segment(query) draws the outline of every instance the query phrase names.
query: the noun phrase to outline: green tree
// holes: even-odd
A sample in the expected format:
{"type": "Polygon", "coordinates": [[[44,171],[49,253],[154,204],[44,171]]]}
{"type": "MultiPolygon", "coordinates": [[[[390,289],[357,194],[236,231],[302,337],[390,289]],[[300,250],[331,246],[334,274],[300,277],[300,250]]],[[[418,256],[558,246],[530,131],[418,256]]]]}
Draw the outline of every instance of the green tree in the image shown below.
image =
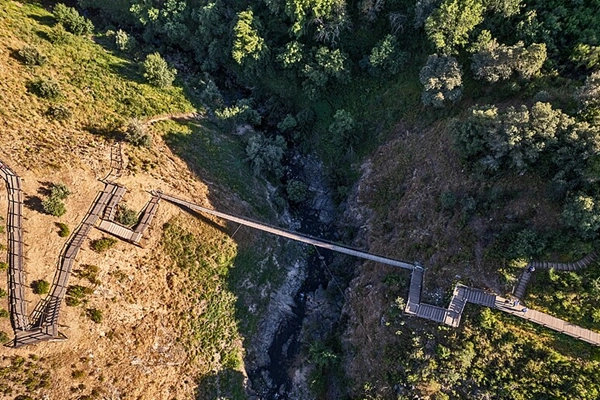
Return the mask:
{"type": "Polygon", "coordinates": [[[69,7],[61,3],[59,3],[54,6],[53,13],[58,22],[62,24],[68,32],[78,35],[84,35],[91,34],[94,28],[93,23],[88,19],[80,15],[78,11],[73,7],[69,7]]]}
{"type": "Polygon", "coordinates": [[[443,107],[447,101],[454,102],[458,101],[462,96],[462,79],[460,66],[455,58],[450,56],[440,56],[434,54],[429,56],[427,63],[422,69],[419,76],[421,82],[424,86],[424,91],[422,95],[422,102],[426,105],[431,105],[435,107],[443,107]]]}
{"type": "Polygon", "coordinates": [[[445,0],[427,19],[425,23],[425,30],[429,38],[434,44],[438,50],[444,54],[451,54],[456,52],[458,48],[467,44],[470,32],[479,24],[483,21],[483,13],[485,9],[481,0],[445,0]]]}
{"type": "Polygon", "coordinates": [[[600,71],[596,71],[586,78],[585,84],[576,92],[576,99],[579,101],[583,108],[595,108],[600,106],[600,71]]]}
{"type": "Polygon", "coordinates": [[[489,82],[494,82],[501,80],[509,79],[515,70],[523,78],[528,79],[539,72],[546,58],[546,48],[544,44],[533,44],[527,47],[524,46],[523,42],[519,42],[513,46],[498,45],[497,40],[493,39],[481,46],[478,52],[473,55],[472,69],[476,77],[480,79],[484,79],[489,82]]]}
{"type": "Polygon", "coordinates": [[[564,223],[568,226],[575,228],[578,234],[585,239],[593,239],[597,237],[597,233],[600,226],[600,202],[593,197],[582,193],[580,193],[570,198],[564,208],[562,215],[564,223]]]}
{"type": "Polygon", "coordinates": [[[119,50],[127,52],[131,51],[135,48],[137,44],[135,38],[120,28],[115,34],[115,45],[119,50]]]}
{"type": "Polygon", "coordinates": [[[165,88],[171,86],[177,73],[176,68],[170,68],[166,62],[159,53],[156,52],[148,55],[143,63],[143,76],[150,84],[161,88],[165,88]]]}
{"type": "Polygon", "coordinates": [[[329,78],[333,78],[343,82],[349,77],[349,73],[347,65],[347,61],[348,55],[339,49],[332,50],[321,45],[314,54],[314,62],[309,62],[303,66],[302,73],[306,78],[303,83],[303,89],[310,99],[315,100],[321,96],[323,90],[331,79],[329,78]]]}
{"type": "Polygon", "coordinates": [[[397,73],[406,62],[407,58],[406,53],[401,51],[397,40],[395,36],[388,34],[385,38],[378,42],[371,52],[368,59],[369,72],[374,75],[383,75],[387,74],[392,75],[397,73]]]}
{"type": "Polygon", "coordinates": [[[256,61],[260,60],[264,56],[267,51],[267,47],[265,41],[260,35],[257,28],[258,24],[255,20],[253,11],[249,9],[239,13],[233,32],[233,37],[232,56],[238,65],[242,65],[246,60],[250,59],[256,61]]]}
{"type": "Polygon", "coordinates": [[[304,45],[296,41],[288,42],[285,47],[277,57],[277,60],[282,64],[284,68],[290,68],[298,64],[302,61],[303,57],[304,45]]]}
{"type": "Polygon", "coordinates": [[[281,136],[276,136],[274,139],[268,138],[261,134],[254,134],[248,139],[248,143],[246,147],[247,160],[251,163],[255,174],[259,175],[263,172],[269,172],[274,173],[277,177],[281,177],[283,174],[283,168],[281,164],[281,160],[284,154],[286,147],[285,139],[281,136]]]}

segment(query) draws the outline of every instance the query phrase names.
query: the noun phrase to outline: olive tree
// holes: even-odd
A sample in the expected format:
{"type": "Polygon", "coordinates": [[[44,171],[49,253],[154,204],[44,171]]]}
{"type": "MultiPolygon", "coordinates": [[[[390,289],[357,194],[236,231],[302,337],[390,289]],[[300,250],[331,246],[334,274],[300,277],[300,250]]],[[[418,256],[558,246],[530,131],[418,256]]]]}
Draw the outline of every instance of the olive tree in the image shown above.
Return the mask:
{"type": "Polygon", "coordinates": [[[447,101],[456,102],[462,97],[462,82],[461,69],[456,59],[450,56],[440,56],[434,54],[429,56],[427,63],[420,72],[419,78],[425,89],[422,95],[422,101],[424,105],[431,105],[435,107],[443,107],[447,101]]]}
{"type": "Polygon", "coordinates": [[[596,107],[600,106],[600,71],[596,71],[586,78],[584,86],[579,89],[576,93],[576,98],[581,104],[585,108],[589,108],[596,107]]]}
{"type": "Polygon", "coordinates": [[[158,52],[156,52],[148,55],[143,63],[143,76],[150,84],[161,88],[165,88],[171,86],[175,78],[177,72],[175,68],[170,68],[167,63],[158,52]]]}
{"type": "Polygon", "coordinates": [[[445,0],[427,19],[425,23],[425,30],[429,38],[440,52],[444,54],[449,54],[456,53],[458,48],[467,44],[470,31],[484,20],[483,15],[485,8],[481,0],[445,0]]]}

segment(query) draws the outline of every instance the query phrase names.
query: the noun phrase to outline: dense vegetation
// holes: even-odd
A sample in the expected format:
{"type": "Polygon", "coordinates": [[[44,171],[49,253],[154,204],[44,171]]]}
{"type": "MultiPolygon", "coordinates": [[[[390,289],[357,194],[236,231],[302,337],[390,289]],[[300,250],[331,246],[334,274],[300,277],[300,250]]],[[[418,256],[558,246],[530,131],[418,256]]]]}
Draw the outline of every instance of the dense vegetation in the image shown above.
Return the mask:
{"type": "MultiPolygon", "coordinates": [[[[496,183],[525,176],[549,182],[541,198],[559,209],[561,225],[553,232],[537,232],[525,224],[498,228],[488,252],[493,257],[510,260],[556,256],[572,258],[580,255],[573,248],[589,249],[600,232],[600,194],[598,190],[600,114],[600,17],[597,5],[584,1],[567,3],[556,0],[364,0],[354,3],[337,0],[286,1],[78,0],[79,7],[93,21],[100,41],[136,61],[139,69],[119,66],[107,56],[103,63],[136,79],[167,90],[184,85],[189,96],[203,103],[216,126],[226,131],[251,132],[243,138],[246,161],[256,174],[287,186],[279,194],[296,204],[305,200],[306,186],[286,175],[283,165],[289,150],[316,151],[325,159],[331,181],[343,201],[356,175],[350,166],[384,140],[398,120],[425,130],[433,121],[445,124],[471,180],[482,182],[479,193],[443,193],[440,197],[441,208],[450,213],[461,207],[465,219],[485,209],[480,205],[501,203],[503,196],[491,192],[496,183]]],[[[578,355],[557,339],[537,338],[530,327],[486,311],[469,313],[464,331],[432,333],[433,327],[416,335],[398,326],[398,343],[389,344],[382,387],[395,387],[403,396],[412,391],[442,399],[450,397],[547,398],[597,398],[596,356],[583,344],[578,355]]],[[[205,347],[222,358],[219,364],[235,369],[239,367],[239,354],[232,342],[237,333],[225,316],[233,314],[233,299],[218,291],[232,256],[214,261],[211,250],[187,232],[170,224],[165,231],[165,246],[178,266],[207,283],[200,295],[210,299],[209,307],[219,308],[215,318],[193,328],[223,338],[221,348],[205,347]],[[193,262],[197,257],[205,261],[202,269],[193,262]]],[[[598,322],[597,272],[584,275],[543,275],[534,287],[532,302],[554,314],[594,328],[598,322]],[[556,293],[552,299],[540,294],[552,286],[556,293]]],[[[114,99],[114,119],[123,124],[120,116],[140,117],[162,108],[143,97],[144,86],[133,84],[135,94],[124,94],[119,90],[101,90],[98,82],[75,73],[74,83],[98,89],[96,96],[114,99]]],[[[90,35],[94,29],[90,20],[72,8],[56,5],[53,13],[58,24],[46,35],[56,51],[74,35],[90,35]]],[[[59,120],[71,118],[70,110],[58,103],[65,97],[64,83],[36,73],[26,89],[50,104],[47,115],[59,120]]],[[[197,145],[185,140],[185,134],[165,122],[166,141],[184,155],[212,145],[210,140],[197,139],[197,145]]],[[[44,68],[52,54],[43,49],[23,47],[16,55],[29,68],[44,68]]],[[[131,120],[123,136],[135,146],[150,147],[151,137],[138,120],[131,120]]],[[[51,196],[45,209],[55,216],[66,212],[58,196],[51,196]]],[[[72,303],[80,302],[85,291],[71,288],[72,303]]],[[[94,248],[99,251],[111,244],[97,240],[94,248]]],[[[318,366],[325,371],[330,365],[325,361],[318,366]]]]}

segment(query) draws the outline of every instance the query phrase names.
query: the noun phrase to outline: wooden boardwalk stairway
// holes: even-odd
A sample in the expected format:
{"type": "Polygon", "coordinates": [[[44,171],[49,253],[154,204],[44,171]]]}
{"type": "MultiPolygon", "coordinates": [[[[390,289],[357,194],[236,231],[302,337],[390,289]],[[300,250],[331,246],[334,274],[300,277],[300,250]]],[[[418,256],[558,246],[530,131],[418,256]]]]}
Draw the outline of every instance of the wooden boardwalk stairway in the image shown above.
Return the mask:
{"type": "MultiPolygon", "coordinates": [[[[405,313],[455,327],[459,326],[462,313],[467,303],[493,308],[547,327],[595,345],[600,345],[600,334],[571,324],[567,322],[540,312],[512,306],[511,302],[493,293],[459,284],[455,285],[448,309],[421,302],[424,270],[421,265],[393,259],[295,232],[290,231],[214,210],[159,191],[152,192],[152,197],[144,209],[136,226],[132,229],[114,223],[115,211],[126,190],[124,187],[105,179],[105,189],[99,193],[82,222],[68,241],[62,251],[49,295],[37,304],[32,314],[28,317],[24,293],[24,284],[22,217],[22,196],[19,177],[8,167],[0,161],[0,177],[6,181],[8,196],[8,217],[7,230],[9,245],[9,304],[15,337],[12,344],[16,347],[32,344],[41,341],[65,338],[58,331],[58,321],[62,302],[66,294],[69,279],[77,254],[92,228],[100,221],[99,228],[128,241],[138,244],[143,233],[150,225],[158,209],[159,201],[163,199],[189,210],[205,213],[266,232],[308,244],[412,271],[405,313]]],[[[574,263],[531,262],[527,267],[542,268],[553,268],[563,271],[572,271],[586,266],[597,258],[599,254],[593,253],[574,263]]],[[[112,146],[111,151],[111,175],[120,176],[123,165],[120,147],[112,146]]],[[[533,271],[525,269],[515,289],[515,297],[522,297],[533,271]]]]}

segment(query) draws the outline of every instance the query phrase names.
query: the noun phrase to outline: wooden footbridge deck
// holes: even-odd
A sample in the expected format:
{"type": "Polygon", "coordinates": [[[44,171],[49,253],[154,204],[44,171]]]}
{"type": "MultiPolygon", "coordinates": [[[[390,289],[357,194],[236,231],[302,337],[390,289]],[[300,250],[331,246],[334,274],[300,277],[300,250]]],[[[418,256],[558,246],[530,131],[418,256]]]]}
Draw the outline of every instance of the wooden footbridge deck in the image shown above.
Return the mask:
{"type": "Polygon", "coordinates": [[[205,213],[236,223],[276,235],[297,241],[353,256],[378,262],[389,265],[411,270],[414,269],[414,264],[409,263],[381,256],[324,240],[307,235],[282,229],[254,221],[218,211],[201,206],[180,198],[156,191],[152,194],[163,199],[191,210],[199,211],[205,213]]]}
{"type": "MultiPolygon", "coordinates": [[[[142,212],[137,225],[132,229],[123,226],[114,221],[116,209],[127,189],[107,179],[111,176],[120,176],[123,165],[120,147],[112,146],[111,151],[111,171],[105,181],[105,188],[98,195],[84,219],[66,244],[61,253],[50,294],[38,303],[30,317],[28,316],[24,292],[23,242],[22,225],[22,195],[19,177],[5,164],[0,163],[0,176],[5,180],[8,193],[8,212],[7,231],[9,242],[9,305],[15,338],[12,344],[17,347],[48,340],[56,340],[62,338],[57,326],[62,302],[66,294],[70,275],[78,253],[91,230],[100,219],[98,228],[137,245],[145,230],[149,227],[158,208],[159,201],[163,199],[189,210],[198,211],[269,233],[318,247],[412,271],[409,293],[405,313],[455,327],[459,325],[461,316],[467,302],[497,309],[577,338],[595,345],[600,345],[600,334],[537,311],[531,310],[524,312],[522,307],[514,307],[505,299],[492,293],[459,284],[455,286],[448,308],[421,303],[424,270],[420,265],[397,260],[306,235],[217,211],[159,191],[152,192],[152,198],[142,212]]],[[[548,268],[570,271],[583,267],[596,259],[598,255],[594,253],[577,262],[568,264],[550,263],[531,263],[527,267],[548,268]]],[[[528,269],[520,282],[522,289],[516,288],[516,292],[523,294],[532,272],[528,269]]]]}
{"type": "Polygon", "coordinates": [[[8,271],[9,293],[9,309],[11,317],[11,322],[14,330],[19,331],[26,330],[29,325],[29,321],[24,291],[25,278],[24,274],[23,251],[22,208],[23,203],[20,178],[5,164],[0,161],[0,176],[5,180],[8,194],[7,234],[8,236],[8,262],[10,267],[8,271]]]}

